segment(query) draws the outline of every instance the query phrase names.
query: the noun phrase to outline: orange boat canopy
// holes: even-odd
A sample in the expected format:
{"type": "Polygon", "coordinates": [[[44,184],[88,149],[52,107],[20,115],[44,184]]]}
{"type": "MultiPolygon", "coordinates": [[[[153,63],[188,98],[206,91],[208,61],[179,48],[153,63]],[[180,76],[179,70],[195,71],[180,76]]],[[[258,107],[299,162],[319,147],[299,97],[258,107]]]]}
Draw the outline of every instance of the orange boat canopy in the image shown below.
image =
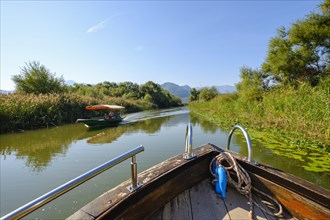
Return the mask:
{"type": "Polygon", "coordinates": [[[125,109],[125,107],[117,105],[89,105],[91,106],[86,106],[86,110],[104,110],[102,109],[109,110],[121,110],[125,109]]]}

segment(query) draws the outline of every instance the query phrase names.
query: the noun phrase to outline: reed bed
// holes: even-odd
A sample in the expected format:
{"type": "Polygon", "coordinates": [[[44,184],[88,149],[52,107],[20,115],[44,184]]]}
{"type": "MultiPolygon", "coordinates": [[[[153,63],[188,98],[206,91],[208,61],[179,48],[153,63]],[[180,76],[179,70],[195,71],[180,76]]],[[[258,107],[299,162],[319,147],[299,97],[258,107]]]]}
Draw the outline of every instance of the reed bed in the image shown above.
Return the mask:
{"type": "Polygon", "coordinates": [[[72,94],[42,94],[38,95],[30,94],[10,94],[8,95],[0,94],[0,133],[8,132],[52,126],[67,123],[73,123],[78,118],[89,117],[90,112],[85,111],[85,106],[103,103],[104,104],[110,103],[124,106],[126,108],[126,112],[134,112],[153,108],[153,105],[142,100],[127,100],[120,98],[112,98],[112,97],[101,99],[94,98],[72,94]]]}

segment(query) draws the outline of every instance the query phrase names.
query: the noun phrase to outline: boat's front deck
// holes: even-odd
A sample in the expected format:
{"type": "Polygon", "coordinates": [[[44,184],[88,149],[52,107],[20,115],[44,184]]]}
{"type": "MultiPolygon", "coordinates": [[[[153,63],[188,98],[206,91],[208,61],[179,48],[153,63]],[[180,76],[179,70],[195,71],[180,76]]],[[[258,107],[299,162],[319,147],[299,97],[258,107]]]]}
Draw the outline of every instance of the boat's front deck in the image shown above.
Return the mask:
{"type": "MultiPolygon", "coordinates": [[[[209,180],[207,179],[180,194],[169,202],[150,218],[153,219],[223,219],[249,219],[249,211],[250,207],[247,198],[239,193],[233,188],[227,186],[227,195],[226,199],[222,199],[219,194],[216,194],[209,180]]],[[[264,212],[258,207],[254,206],[254,210],[253,219],[278,219],[264,212]]],[[[280,218],[281,219],[293,219],[289,213],[285,212],[280,218]]],[[[259,199],[259,204],[265,208],[270,209],[259,199]]]]}

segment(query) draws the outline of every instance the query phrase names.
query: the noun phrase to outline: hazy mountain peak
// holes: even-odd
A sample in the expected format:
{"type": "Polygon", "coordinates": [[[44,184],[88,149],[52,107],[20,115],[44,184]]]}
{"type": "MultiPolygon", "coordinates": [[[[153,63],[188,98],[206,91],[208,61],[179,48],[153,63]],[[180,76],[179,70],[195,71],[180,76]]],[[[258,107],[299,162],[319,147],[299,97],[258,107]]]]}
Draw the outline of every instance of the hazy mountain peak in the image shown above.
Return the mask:
{"type": "Polygon", "coordinates": [[[66,80],[65,83],[65,85],[70,86],[75,84],[77,83],[73,80],[66,80]]]}
{"type": "MultiPolygon", "coordinates": [[[[174,83],[168,82],[161,84],[161,87],[166,90],[172,94],[177,96],[181,98],[182,102],[186,103],[188,101],[190,93],[191,87],[187,85],[181,86],[178,85],[174,83]]],[[[232,93],[236,91],[236,90],[235,86],[225,85],[221,85],[223,86],[214,86],[218,91],[220,93],[232,93]]],[[[206,87],[198,87],[195,89],[199,89],[204,88],[206,87]]],[[[210,88],[213,86],[209,86],[206,88],[210,88]]]]}
{"type": "Polygon", "coordinates": [[[190,93],[191,88],[187,85],[183,86],[180,86],[174,83],[168,82],[161,84],[161,87],[169,92],[174,95],[180,97],[183,103],[187,103],[190,93]]]}

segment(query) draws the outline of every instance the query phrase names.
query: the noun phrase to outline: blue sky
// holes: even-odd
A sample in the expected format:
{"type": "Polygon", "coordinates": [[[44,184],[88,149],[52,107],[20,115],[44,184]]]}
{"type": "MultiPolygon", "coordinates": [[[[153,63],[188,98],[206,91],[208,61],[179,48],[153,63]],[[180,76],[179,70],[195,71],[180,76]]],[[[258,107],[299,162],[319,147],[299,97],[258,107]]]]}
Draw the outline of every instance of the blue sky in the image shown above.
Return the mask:
{"type": "Polygon", "coordinates": [[[276,34],[276,30],[281,26],[288,27],[298,19],[302,19],[312,11],[318,12],[317,7],[322,1],[240,1],[1,1],[1,90],[13,90],[15,86],[11,79],[12,75],[20,74],[20,70],[28,61],[38,61],[58,76],[62,76],[66,80],[73,80],[79,83],[96,83],[105,81],[118,82],[130,81],[135,83],[142,84],[150,80],[160,84],[168,82],[195,87],[218,85],[233,85],[240,81],[239,71],[242,66],[254,68],[259,68],[266,57],[269,39],[276,34]]]}

